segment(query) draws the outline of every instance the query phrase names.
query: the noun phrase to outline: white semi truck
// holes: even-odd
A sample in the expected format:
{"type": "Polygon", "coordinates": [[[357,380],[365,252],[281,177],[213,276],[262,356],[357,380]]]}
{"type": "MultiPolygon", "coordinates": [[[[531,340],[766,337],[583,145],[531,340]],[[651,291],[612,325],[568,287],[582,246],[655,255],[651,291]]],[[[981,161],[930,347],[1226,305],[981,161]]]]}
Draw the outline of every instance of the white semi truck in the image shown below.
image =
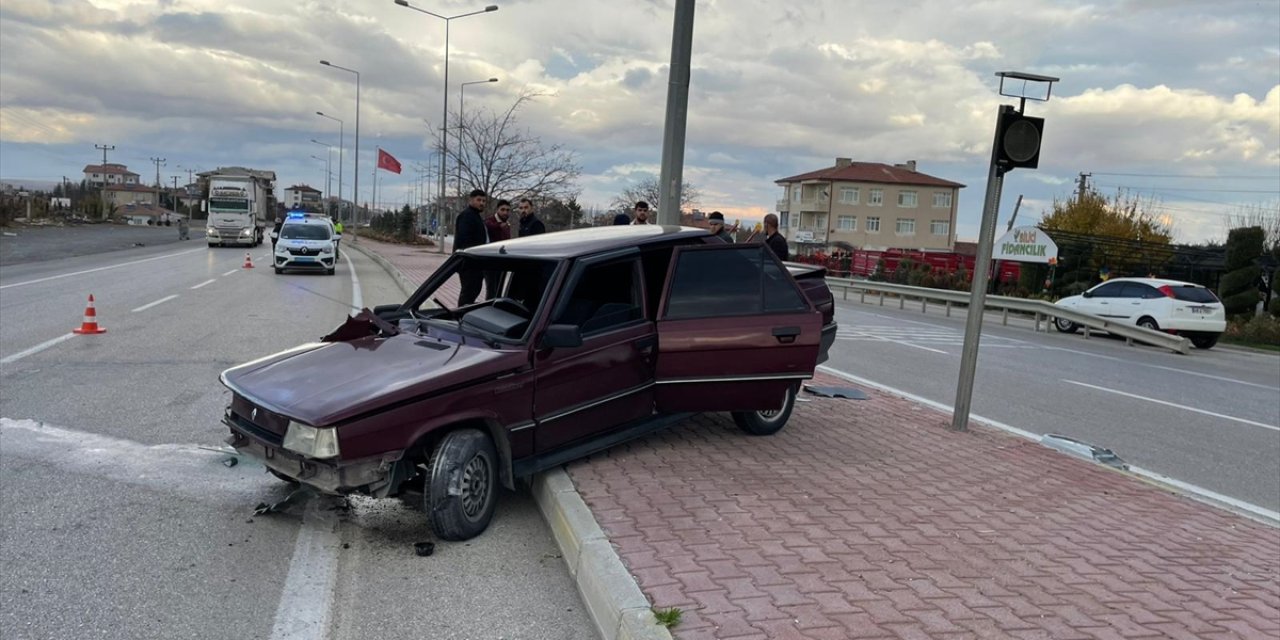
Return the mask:
{"type": "Polygon", "coordinates": [[[261,244],[277,213],[276,197],[274,192],[276,177],[275,172],[235,167],[226,167],[200,174],[204,187],[204,207],[208,217],[206,233],[208,246],[257,246],[261,244]]]}

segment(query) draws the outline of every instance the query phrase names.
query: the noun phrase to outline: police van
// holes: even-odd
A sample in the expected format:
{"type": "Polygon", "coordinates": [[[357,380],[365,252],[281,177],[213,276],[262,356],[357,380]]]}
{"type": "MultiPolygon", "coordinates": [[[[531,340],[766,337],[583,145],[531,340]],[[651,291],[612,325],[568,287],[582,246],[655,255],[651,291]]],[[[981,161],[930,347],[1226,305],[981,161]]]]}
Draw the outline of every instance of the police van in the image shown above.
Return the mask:
{"type": "Polygon", "coordinates": [[[333,275],[336,269],[337,251],[337,238],[332,222],[326,217],[309,215],[298,213],[290,213],[284,220],[279,232],[274,251],[274,270],[277,275],[289,269],[300,270],[323,270],[329,275],[333,275]]]}

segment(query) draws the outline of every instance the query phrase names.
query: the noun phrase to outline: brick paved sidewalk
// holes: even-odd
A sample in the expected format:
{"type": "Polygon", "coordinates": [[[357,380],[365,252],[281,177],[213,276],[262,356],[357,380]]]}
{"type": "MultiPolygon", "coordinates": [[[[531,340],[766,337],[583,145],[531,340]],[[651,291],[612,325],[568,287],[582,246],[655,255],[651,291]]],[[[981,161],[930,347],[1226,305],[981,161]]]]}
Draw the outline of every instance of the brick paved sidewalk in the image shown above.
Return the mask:
{"type": "MultiPolygon", "coordinates": [[[[1035,443],[979,427],[964,435],[947,431],[948,415],[869,389],[870,401],[828,399],[804,394],[786,429],[772,437],[747,437],[725,416],[708,414],[569,466],[569,475],[652,605],[683,609],[683,620],[672,632],[677,639],[820,638],[1055,638],[1280,638],[1280,531],[1174,494],[1121,473],[1054,452],[1035,443]]],[[[367,242],[413,280],[424,280],[440,254],[367,242]]],[[[820,384],[847,384],[823,375],[820,384]]]]}

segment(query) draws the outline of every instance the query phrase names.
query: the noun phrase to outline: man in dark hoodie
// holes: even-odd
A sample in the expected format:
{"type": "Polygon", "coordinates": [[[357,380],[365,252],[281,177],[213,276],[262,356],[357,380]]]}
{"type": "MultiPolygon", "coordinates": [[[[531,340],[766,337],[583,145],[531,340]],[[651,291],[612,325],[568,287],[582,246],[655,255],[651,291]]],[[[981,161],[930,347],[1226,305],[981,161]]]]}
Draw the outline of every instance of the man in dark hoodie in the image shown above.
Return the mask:
{"type": "Polygon", "coordinates": [[[519,201],[518,211],[519,213],[519,237],[525,237],[545,233],[546,229],[544,223],[535,215],[532,201],[528,198],[524,198],[519,201]]]}
{"type": "MultiPolygon", "coordinates": [[[[483,215],[487,202],[487,195],[482,189],[474,189],[469,193],[468,206],[459,213],[456,220],[453,247],[453,252],[488,243],[489,239],[483,215]]],[[[465,269],[459,273],[460,287],[458,306],[462,307],[472,304],[479,296],[484,277],[483,272],[477,269],[465,269]]]]}

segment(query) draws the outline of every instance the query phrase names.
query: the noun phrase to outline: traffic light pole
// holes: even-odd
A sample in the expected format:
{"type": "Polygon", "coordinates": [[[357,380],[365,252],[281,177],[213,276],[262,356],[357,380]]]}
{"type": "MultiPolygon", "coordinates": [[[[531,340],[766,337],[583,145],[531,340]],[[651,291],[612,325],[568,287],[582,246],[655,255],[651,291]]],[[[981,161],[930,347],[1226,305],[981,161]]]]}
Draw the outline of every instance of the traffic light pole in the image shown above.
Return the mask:
{"type": "MultiPolygon", "coordinates": [[[[951,427],[953,431],[967,431],[985,305],[986,291],[993,250],[1004,172],[998,163],[1002,130],[997,126],[993,145],[976,258],[973,274],[956,397],[951,427]]],[[[997,122],[1014,107],[1002,104],[998,111],[997,122]]]]}

